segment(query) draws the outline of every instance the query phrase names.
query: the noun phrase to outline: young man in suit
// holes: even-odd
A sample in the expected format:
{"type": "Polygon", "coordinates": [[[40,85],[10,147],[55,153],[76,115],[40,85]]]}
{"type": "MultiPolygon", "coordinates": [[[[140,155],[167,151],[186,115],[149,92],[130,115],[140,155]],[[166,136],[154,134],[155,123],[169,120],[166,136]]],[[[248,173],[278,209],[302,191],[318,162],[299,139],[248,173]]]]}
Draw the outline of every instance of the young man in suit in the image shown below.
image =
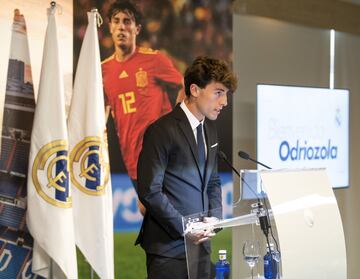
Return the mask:
{"type": "MultiPolygon", "coordinates": [[[[215,124],[212,120],[216,120],[220,112],[227,104],[227,93],[235,91],[237,82],[234,75],[223,61],[206,57],[198,57],[186,71],[184,78],[186,99],[169,113],[153,123],[146,130],[138,164],[138,196],[146,208],[146,213],[137,242],[141,244],[146,253],[148,279],[159,278],[164,279],[187,278],[187,272],[182,221],[182,217],[201,212],[212,211],[212,217],[222,218],[221,201],[221,185],[217,170],[217,153],[218,149],[217,134],[215,124]]],[[[199,268],[201,269],[197,278],[210,278],[210,248],[207,240],[214,235],[212,231],[205,231],[189,237],[199,249],[199,268]]]]}

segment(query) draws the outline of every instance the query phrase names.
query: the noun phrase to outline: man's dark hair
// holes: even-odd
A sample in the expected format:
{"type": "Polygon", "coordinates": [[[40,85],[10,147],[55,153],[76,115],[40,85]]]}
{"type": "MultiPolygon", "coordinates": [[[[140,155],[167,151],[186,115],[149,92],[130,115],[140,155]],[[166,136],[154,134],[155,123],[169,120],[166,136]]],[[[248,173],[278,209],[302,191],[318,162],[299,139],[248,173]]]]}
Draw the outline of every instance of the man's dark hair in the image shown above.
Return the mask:
{"type": "Polygon", "coordinates": [[[200,56],[195,59],[185,72],[184,77],[185,94],[189,97],[191,95],[190,88],[190,84],[195,84],[201,88],[205,88],[209,83],[214,82],[220,83],[224,85],[231,93],[235,91],[237,87],[237,80],[233,73],[228,66],[224,61],[204,56],[200,56]]]}
{"type": "Polygon", "coordinates": [[[135,24],[137,25],[141,24],[142,19],[142,15],[139,9],[136,4],[130,1],[125,0],[121,1],[121,0],[113,3],[110,7],[107,15],[110,23],[112,18],[115,14],[116,14],[120,12],[128,13],[129,15],[133,16],[135,20],[135,24]]]}

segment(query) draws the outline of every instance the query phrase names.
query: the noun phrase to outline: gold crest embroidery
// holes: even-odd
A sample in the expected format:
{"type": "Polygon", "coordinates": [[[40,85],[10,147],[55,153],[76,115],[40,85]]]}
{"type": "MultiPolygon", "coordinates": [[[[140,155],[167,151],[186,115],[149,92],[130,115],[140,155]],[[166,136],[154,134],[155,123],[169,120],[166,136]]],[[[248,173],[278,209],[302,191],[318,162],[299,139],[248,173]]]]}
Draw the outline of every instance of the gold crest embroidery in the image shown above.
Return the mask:
{"type": "Polygon", "coordinates": [[[67,155],[68,149],[68,143],[64,140],[55,140],[43,146],[38,152],[33,163],[31,174],[33,184],[38,194],[47,202],[57,207],[64,208],[72,208],[72,198],[69,189],[69,183],[70,175],[68,169],[68,165],[69,159],[67,155]],[[64,195],[57,196],[55,191],[61,192],[64,195]]]}
{"type": "Polygon", "coordinates": [[[106,187],[108,184],[110,173],[107,149],[107,144],[104,139],[97,136],[90,137],[86,137],[78,143],[73,149],[70,155],[70,163],[71,181],[79,190],[88,195],[97,196],[104,195],[106,187]],[[87,183],[95,183],[95,187],[88,187],[87,183]],[[92,160],[89,159],[93,156],[92,160]]]}
{"type": "Polygon", "coordinates": [[[142,70],[142,68],[140,68],[138,72],[137,71],[135,75],[136,77],[136,83],[137,87],[143,88],[147,86],[148,84],[147,72],[142,70]]]}

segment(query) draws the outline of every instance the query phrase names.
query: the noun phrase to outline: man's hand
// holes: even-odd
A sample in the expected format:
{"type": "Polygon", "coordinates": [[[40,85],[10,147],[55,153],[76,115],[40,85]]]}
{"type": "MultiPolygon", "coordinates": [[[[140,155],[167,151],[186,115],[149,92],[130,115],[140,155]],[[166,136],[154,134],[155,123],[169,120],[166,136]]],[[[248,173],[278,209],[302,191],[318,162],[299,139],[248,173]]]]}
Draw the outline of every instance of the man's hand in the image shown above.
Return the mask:
{"type": "Polygon", "coordinates": [[[188,238],[195,244],[199,244],[211,239],[211,237],[215,236],[215,234],[211,228],[207,229],[205,229],[197,231],[187,233],[186,236],[188,238]]]}
{"type": "Polygon", "coordinates": [[[187,237],[195,244],[199,244],[206,241],[210,239],[214,236],[216,235],[211,224],[216,224],[219,220],[219,219],[215,217],[204,217],[202,222],[196,222],[196,224],[194,228],[190,230],[190,231],[186,233],[186,237],[187,237]],[[197,229],[195,227],[201,227],[204,225],[206,227],[202,229],[201,228],[197,229]]]}
{"type": "Polygon", "coordinates": [[[137,202],[139,210],[142,216],[144,216],[146,212],[146,209],[144,205],[143,205],[139,199],[137,199],[137,202]]]}

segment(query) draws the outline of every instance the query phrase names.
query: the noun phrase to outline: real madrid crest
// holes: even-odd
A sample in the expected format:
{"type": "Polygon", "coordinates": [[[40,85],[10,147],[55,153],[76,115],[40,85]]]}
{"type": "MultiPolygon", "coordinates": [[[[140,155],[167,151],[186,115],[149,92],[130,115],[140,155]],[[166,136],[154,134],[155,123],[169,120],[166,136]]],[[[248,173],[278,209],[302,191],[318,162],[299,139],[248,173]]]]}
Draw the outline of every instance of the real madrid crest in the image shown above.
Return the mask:
{"type": "Polygon", "coordinates": [[[92,195],[101,195],[105,193],[105,188],[109,179],[110,172],[109,171],[109,164],[107,154],[103,152],[104,150],[103,141],[100,137],[87,137],[79,142],[73,149],[70,155],[70,161],[71,181],[78,189],[87,194],[92,195]]]}
{"type": "Polygon", "coordinates": [[[135,75],[136,77],[136,83],[137,87],[142,88],[147,86],[148,85],[148,81],[147,72],[145,71],[141,68],[139,68],[135,75]]]}
{"type": "Polygon", "coordinates": [[[32,168],[32,179],[37,192],[47,202],[55,206],[63,208],[68,208],[72,206],[72,202],[70,194],[69,185],[68,156],[68,145],[66,140],[57,140],[47,144],[41,148],[35,158],[32,168]]]}

